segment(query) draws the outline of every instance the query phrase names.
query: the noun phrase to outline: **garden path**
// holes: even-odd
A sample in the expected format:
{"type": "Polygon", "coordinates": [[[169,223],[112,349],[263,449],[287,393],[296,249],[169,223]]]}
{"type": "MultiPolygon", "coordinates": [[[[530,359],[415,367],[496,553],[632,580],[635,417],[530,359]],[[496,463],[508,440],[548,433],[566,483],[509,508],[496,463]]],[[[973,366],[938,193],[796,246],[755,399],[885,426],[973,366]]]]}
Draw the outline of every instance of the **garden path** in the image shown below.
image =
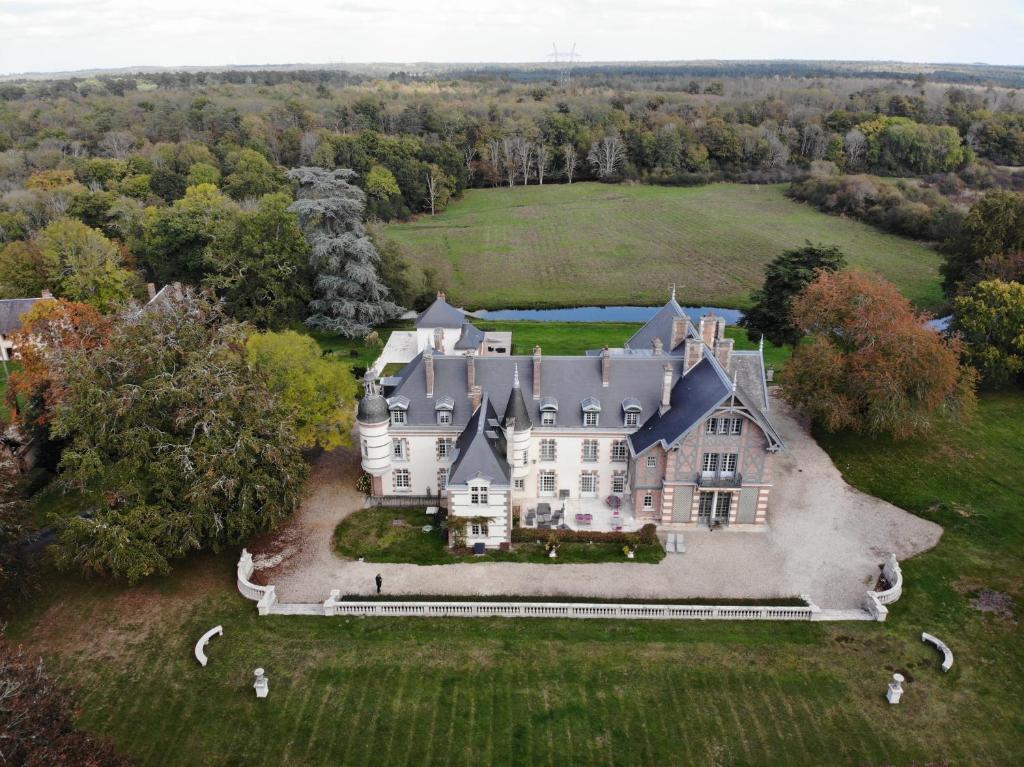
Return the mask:
{"type": "Polygon", "coordinates": [[[875,584],[880,564],[891,551],[901,560],[935,546],[942,533],[941,527],[846,485],[830,458],[785,404],[774,399],[771,415],[789,448],[778,460],[767,530],[685,531],[686,553],[669,555],[659,564],[616,563],[577,565],[508,563],[473,563],[430,566],[362,563],[341,559],[330,548],[334,528],[346,516],[363,508],[363,497],[353,487],[359,470],[357,454],[347,448],[324,454],[314,467],[307,497],[293,521],[265,545],[256,547],[257,581],[275,584],[280,602],[321,602],[336,588],[344,594],[370,594],[375,590],[374,577],[380,572],[387,594],[520,595],[604,597],[617,600],[636,598],[762,598],[808,594],[822,608],[845,609],[860,607],[864,591],[875,584]]]}

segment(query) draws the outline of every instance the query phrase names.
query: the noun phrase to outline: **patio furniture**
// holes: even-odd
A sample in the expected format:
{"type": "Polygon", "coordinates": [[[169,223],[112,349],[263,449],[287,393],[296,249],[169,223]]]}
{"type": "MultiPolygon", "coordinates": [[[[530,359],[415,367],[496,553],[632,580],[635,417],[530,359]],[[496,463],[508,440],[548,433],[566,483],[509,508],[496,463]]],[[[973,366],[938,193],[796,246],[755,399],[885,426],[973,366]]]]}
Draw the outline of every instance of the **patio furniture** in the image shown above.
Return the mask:
{"type": "Polygon", "coordinates": [[[622,500],[620,496],[614,495],[610,495],[605,499],[606,505],[610,508],[614,509],[618,509],[622,504],[622,500]]]}
{"type": "Polygon", "coordinates": [[[473,544],[473,552],[475,556],[481,556],[485,554],[485,544],[482,542],[477,542],[473,544]]]}
{"type": "Polygon", "coordinates": [[[593,519],[592,515],[587,513],[577,513],[575,516],[576,523],[583,525],[589,525],[592,523],[593,519]]]}
{"type": "Polygon", "coordinates": [[[436,506],[428,506],[426,509],[426,515],[436,515],[440,508],[436,506]]]}
{"type": "Polygon", "coordinates": [[[535,510],[531,509],[527,512],[525,524],[528,526],[533,526],[536,519],[536,515],[535,510]]]}
{"type": "Polygon", "coordinates": [[[568,499],[570,496],[570,489],[559,489],[559,499],[562,500],[568,499]]]}

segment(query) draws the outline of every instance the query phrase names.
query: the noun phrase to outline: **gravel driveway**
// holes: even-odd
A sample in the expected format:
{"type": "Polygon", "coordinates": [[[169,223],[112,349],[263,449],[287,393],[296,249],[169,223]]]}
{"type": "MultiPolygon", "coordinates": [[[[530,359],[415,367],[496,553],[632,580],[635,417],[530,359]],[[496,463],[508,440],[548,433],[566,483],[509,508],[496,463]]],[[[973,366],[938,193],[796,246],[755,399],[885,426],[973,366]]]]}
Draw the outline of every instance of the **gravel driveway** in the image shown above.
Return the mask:
{"type": "Polygon", "coordinates": [[[562,565],[487,563],[430,566],[360,563],[339,558],[331,549],[332,531],[345,516],[363,508],[363,497],[353,489],[359,458],[352,450],[338,450],[322,456],[313,470],[307,499],[290,525],[264,545],[256,546],[257,581],[276,584],[280,602],[321,602],[336,588],[347,594],[373,593],[375,574],[382,574],[385,594],[533,595],[607,597],[611,599],[712,597],[747,598],[809,595],[822,608],[843,609],[860,607],[864,591],[876,581],[879,563],[892,551],[901,560],[935,546],[942,533],[941,527],[846,485],[835,465],[783,402],[773,400],[772,417],[790,450],[778,460],[767,530],[686,531],[687,554],[670,554],[658,565],[633,564],[562,565]]]}

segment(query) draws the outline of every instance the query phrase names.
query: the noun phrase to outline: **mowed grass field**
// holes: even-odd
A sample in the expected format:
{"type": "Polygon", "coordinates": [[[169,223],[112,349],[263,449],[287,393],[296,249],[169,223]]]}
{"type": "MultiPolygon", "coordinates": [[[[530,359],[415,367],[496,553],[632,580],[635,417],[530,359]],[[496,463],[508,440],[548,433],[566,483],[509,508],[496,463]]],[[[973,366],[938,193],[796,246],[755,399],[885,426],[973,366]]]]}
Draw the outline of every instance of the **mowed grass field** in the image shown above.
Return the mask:
{"type": "Polygon", "coordinates": [[[784,185],[717,184],[688,188],[580,183],[576,184],[470,190],[443,213],[384,227],[383,234],[397,242],[408,261],[421,268],[433,268],[454,303],[474,308],[663,304],[670,284],[678,282],[680,302],[689,304],[746,307],[750,292],[762,285],[764,265],[783,250],[811,241],[840,247],[854,266],[881,272],[922,308],[936,309],[942,304],[938,270],[941,257],[932,249],[915,241],[887,234],[861,223],[823,213],[784,197],[784,185]]]}
{"type": "Polygon", "coordinates": [[[393,765],[816,765],[1018,765],[1024,763],[1024,647],[1021,630],[1024,560],[1024,393],[983,396],[978,419],[967,428],[945,430],[939,438],[893,443],[844,435],[823,437],[823,443],[852,483],[944,525],[945,533],[936,549],[904,563],[905,590],[886,623],[819,623],[448,620],[287,617],[257,617],[254,604],[239,597],[234,585],[235,552],[189,559],[168,576],[131,589],[73,575],[50,576],[38,598],[8,627],[11,636],[43,654],[66,682],[77,686],[82,726],[107,734],[144,766],[393,765]],[[938,652],[919,641],[922,630],[948,641],[957,658],[951,672],[942,674],[938,652]],[[219,623],[225,630],[208,645],[209,667],[201,669],[191,655],[196,638],[219,623]],[[890,707],[884,699],[886,683],[897,669],[908,678],[902,704],[890,707]],[[988,590],[1007,597],[1009,614],[978,611],[973,603],[988,590]],[[250,686],[255,666],[268,669],[271,696],[258,702],[250,686]]]}

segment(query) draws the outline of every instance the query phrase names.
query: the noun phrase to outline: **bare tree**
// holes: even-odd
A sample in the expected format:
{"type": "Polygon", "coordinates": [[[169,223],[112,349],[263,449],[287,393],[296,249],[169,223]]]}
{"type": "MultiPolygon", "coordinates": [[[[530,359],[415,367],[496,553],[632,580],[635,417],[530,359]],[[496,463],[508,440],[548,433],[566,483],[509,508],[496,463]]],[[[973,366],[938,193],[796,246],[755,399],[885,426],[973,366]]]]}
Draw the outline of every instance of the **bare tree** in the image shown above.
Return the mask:
{"type": "Polygon", "coordinates": [[[510,188],[515,185],[516,162],[516,150],[515,137],[506,135],[502,137],[501,143],[502,159],[503,168],[510,188]]]}
{"type": "Polygon", "coordinates": [[[533,144],[523,136],[516,136],[514,139],[514,153],[515,159],[523,178],[523,184],[527,186],[532,165],[533,155],[533,144]]]}
{"type": "Polygon", "coordinates": [[[502,142],[498,139],[492,138],[487,141],[488,160],[494,171],[494,184],[497,185],[501,172],[501,158],[502,142]]]}
{"type": "Polygon", "coordinates": [[[564,145],[562,149],[564,160],[566,176],[570,185],[573,179],[574,173],[578,163],[578,153],[574,144],[569,143],[564,145]]]}
{"type": "Polygon", "coordinates": [[[99,143],[100,149],[109,156],[119,160],[125,159],[136,143],[133,135],[125,131],[111,131],[104,136],[99,143]]]}
{"type": "Polygon", "coordinates": [[[475,171],[473,163],[477,155],[477,149],[471,144],[467,144],[463,149],[463,158],[467,174],[467,180],[471,181],[475,171]]]}
{"type": "Polygon", "coordinates": [[[821,125],[814,123],[808,123],[803,126],[801,133],[800,153],[805,157],[813,161],[822,159],[825,153],[828,141],[828,137],[821,125]]]}
{"type": "Polygon", "coordinates": [[[302,136],[300,143],[300,160],[303,165],[312,165],[315,153],[320,143],[320,134],[314,131],[306,131],[302,136]]]}
{"type": "Polygon", "coordinates": [[[844,141],[844,147],[850,168],[856,168],[860,167],[866,157],[867,149],[867,140],[865,135],[860,131],[852,128],[846,135],[844,141]]]}
{"type": "Polygon", "coordinates": [[[440,170],[436,165],[431,165],[429,171],[426,175],[427,188],[431,211],[431,216],[435,215],[435,209],[436,203],[442,193],[445,182],[444,176],[440,170]]]}
{"type": "Polygon", "coordinates": [[[620,136],[616,131],[608,134],[601,139],[592,143],[587,156],[588,162],[594,167],[598,177],[602,179],[612,177],[618,173],[626,159],[626,147],[620,136]]]}
{"type": "Polygon", "coordinates": [[[790,151],[788,145],[781,139],[777,130],[773,128],[765,128],[762,133],[763,139],[766,141],[767,149],[763,164],[768,168],[784,167],[790,158],[790,151]]]}
{"type": "Polygon", "coordinates": [[[550,154],[550,151],[547,145],[542,142],[538,142],[535,146],[535,158],[537,173],[538,183],[543,186],[544,176],[550,154]]]}

